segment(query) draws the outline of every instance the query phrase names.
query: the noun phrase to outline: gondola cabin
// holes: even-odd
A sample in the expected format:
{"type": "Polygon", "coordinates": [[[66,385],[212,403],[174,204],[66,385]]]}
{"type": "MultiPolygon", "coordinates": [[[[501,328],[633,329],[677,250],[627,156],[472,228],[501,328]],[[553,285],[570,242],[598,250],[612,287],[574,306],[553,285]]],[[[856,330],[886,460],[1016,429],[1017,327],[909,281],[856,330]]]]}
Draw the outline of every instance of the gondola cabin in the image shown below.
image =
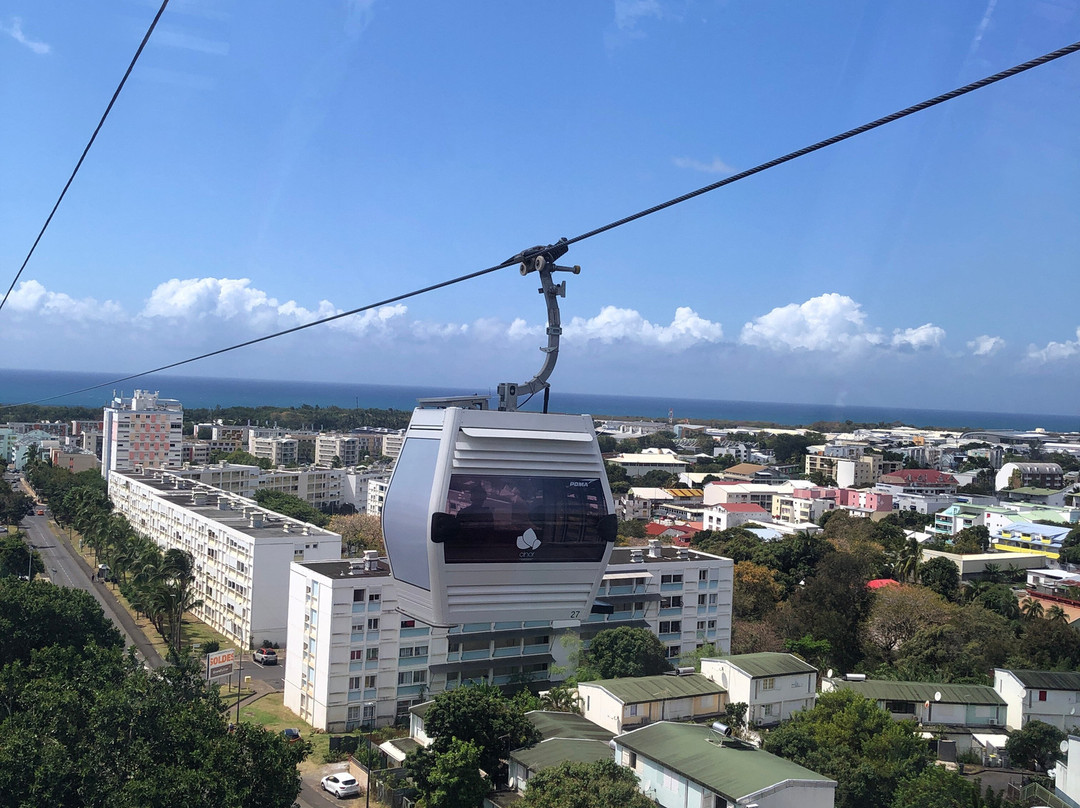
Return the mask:
{"type": "Polygon", "coordinates": [[[590,416],[450,408],[414,410],[383,505],[383,532],[394,578],[399,584],[399,610],[431,625],[509,621],[584,621],[589,613],[615,540],[616,522],[613,502],[590,416]]]}

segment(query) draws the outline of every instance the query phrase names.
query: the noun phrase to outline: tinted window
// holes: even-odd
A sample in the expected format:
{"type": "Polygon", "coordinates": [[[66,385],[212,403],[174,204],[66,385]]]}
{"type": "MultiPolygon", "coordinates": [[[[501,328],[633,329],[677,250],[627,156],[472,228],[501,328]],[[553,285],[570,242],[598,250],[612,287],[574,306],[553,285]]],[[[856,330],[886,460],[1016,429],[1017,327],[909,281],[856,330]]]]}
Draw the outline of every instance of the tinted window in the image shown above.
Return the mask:
{"type": "Polygon", "coordinates": [[[602,558],[606,542],[601,529],[608,508],[600,479],[464,475],[452,475],[450,483],[445,516],[440,523],[446,562],[567,561],[596,561],[602,558]]]}
{"type": "Polygon", "coordinates": [[[427,549],[428,509],[440,443],[438,439],[408,438],[404,444],[385,498],[382,523],[386,545],[394,577],[407,583],[430,590],[427,549]]]}

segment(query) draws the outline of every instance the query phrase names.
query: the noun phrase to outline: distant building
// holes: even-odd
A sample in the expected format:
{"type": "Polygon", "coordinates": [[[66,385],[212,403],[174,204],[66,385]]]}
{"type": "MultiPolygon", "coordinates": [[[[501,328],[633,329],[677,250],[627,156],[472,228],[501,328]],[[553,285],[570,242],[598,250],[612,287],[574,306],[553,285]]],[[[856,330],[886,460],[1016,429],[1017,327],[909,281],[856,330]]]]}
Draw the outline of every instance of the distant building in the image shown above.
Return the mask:
{"type": "Polygon", "coordinates": [[[932,469],[902,469],[880,477],[875,487],[876,492],[892,495],[895,501],[898,496],[907,495],[949,497],[955,496],[957,484],[955,478],[948,474],[932,469]]]}
{"type": "Polygon", "coordinates": [[[735,655],[724,658],[706,658],[701,661],[701,674],[727,689],[729,703],[744,703],[748,705],[746,720],[750,726],[772,726],[790,718],[793,713],[813,708],[816,702],[818,669],[791,654],[764,652],[759,653],[735,655]]]}
{"type": "Polygon", "coordinates": [[[685,471],[689,463],[676,457],[670,450],[649,449],[639,453],[623,453],[607,458],[608,462],[621,466],[626,472],[629,477],[640,477],[652,471],[661,471],[672,474],[679,474],[685,471]]]}
{"type": "Polygon", "coordinates": [[[768,523],[773,521],[772,515],[760,505],[752,503],[718,503],[705,509],[703,515],[703,530],[720,531],[739,526],[752,522],[761,523],[768,523]]]}
{"type": "Polygon", "coordinates": [[[1080,718],[1077,714],[1077,695],[1080,691],[1080,673],[1065,671],[1045,671],[1010,669],[994,669],[994,688],[1007,705],[1006,723],[1009,728],[1015,730],[1021,729],[1031,720],[1037,720],[1051,725],[1062,731],[1076,733],[1080,725],[1080,718]]]}
{"type": "Polygon", "coordinates": [[[615,734],[658,721],[700,721],[719,718],[727,703],[727,689],[698,673],[688,673],[676,675],[660,675],[600,680],[578,683],[577,690],[584,718],[615,734]]]}
{"type": "Polygon", "coordinates": [[[103,431],[104,431],[101,472],[107,479],[113,470],[178,468],[182,465],[181,450],[183,427],[183,408],[178,400],[160,398],[157,392],[135,390],[131,398],[116,396],[103,412],[103,431]]]}
{"type": "Polygon", "coordinates": [[[1003,465],[995,476],[995,490],[1026,488],[1033,488],[1050,489],[1056,492],[1064,487],[1064,476],[1061,466],[1056,463],[1026,462],[1010,462],[1003,465]]]}

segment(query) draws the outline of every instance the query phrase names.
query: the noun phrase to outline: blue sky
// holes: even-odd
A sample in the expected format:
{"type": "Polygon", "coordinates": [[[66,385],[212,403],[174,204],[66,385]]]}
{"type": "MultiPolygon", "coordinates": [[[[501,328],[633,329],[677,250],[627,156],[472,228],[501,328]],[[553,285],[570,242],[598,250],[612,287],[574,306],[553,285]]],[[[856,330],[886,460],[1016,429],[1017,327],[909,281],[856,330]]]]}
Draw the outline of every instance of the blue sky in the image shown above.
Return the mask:
{"type": "MultiPolygon", "coordinates": [[[[580,233],[898,109],[1080,39],[1079,0],[865,0],[829,3],[632,0],[577,2],[223,2],[173,0],[46,235],[0,316],[4,367],[137,372],[490,266],[529,246],[580,233]]],[[[574,246],[563,262],[581,264],[563,302],[564,348],[552,384],[570,391],[1036,412],[1075,413],[1080,365],[1077,260],[1080,250],[1080,55],[1076,55],[574,246]]],[[[88,3],[14,1],[0,5],[0,102],[3,110],[0,212],[0,266],[9,285],[159,5],[141,0],[88,3]]],[[[540,365],[544,309],[534,281],[510,269],[397,305],[189,366],[194,375],[426,384],[482,389],[529,378],[540,365]]]]}

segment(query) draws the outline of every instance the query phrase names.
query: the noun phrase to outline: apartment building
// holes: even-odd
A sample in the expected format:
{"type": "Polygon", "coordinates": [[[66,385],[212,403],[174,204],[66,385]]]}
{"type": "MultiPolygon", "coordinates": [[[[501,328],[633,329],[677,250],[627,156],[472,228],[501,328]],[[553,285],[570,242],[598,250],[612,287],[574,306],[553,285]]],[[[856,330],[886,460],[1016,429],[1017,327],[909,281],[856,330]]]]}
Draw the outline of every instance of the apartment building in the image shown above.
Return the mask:
{"type": "Polygon", "coordinates": [[[299,453],[299,442],[296,438],[280,436],[257,436],[253,434],[249,437],[248,450],[254,457],[268,459],[276,466],[293,466],[298,463],[299,453]]]}
{"type": "Polygon", "coordinates": [[[131,470],[137,468],[179,468],[181,464],[181,451],[183,424],[183,408],[178,400],[160,398],[158,392],[135,390],[131,398],[116,396],[103,412],[102,474],[107,478],[113,470],[131,470]]]}
{"type": "Polygon", "coordinates": [[[355,466],[359,462],[361,441],[358,436],[337,434],[327,434],[318,436],[315,440],[315,463],[320,466],[329,467],[355,466]]]}
{"type": "Polygon", "coordinates": [[[138,533],[152,540],[165,550],[176,548],[192,553],[196,569],[195,593],[202,602],[192,614],[245,649],[264,640],[287,643],[288,594],[291,564],[295,561],[319,561],[341,558],[341,535],[261,508],[253,501],[163,470],[149,469],[142,472],[114,471],[109,476],[109,493],[117,513],[123,514],[138,533]]]}
{"type": "Polygon", "coordinates": [[[311,467],[307,468],[270,470],[263,472],[259,478],[258,489],[263,490],[277,491],[295,496],[320,509],[328,509],[341,504],[343,496],[344,471],[340,469],[320,468],[311,467]]]}
{"type": "Polygon", "coordinates": [[[289,656],[286,664],[285,705],[317,728],[336,731],[408,720],[409,708],[433,695],[471,681],[488,681],[496,685],[556,681],[568,675],[572,651],[587,644],[601,629],[625,626],[648,628],[660,637],[671,660],[710,641],[725,654],[730,649],[732,560],[683,548],[661,547],[658,542],[647,548],[615,548],[597,597],[611,612],[590,615],[584,621],[542,621],[482,622],[446,627],[428,626],[398,611],[395,584],[387,563],[369,552],[366,559],[295,563],[291,566],[288,605],[289,656]]]}

